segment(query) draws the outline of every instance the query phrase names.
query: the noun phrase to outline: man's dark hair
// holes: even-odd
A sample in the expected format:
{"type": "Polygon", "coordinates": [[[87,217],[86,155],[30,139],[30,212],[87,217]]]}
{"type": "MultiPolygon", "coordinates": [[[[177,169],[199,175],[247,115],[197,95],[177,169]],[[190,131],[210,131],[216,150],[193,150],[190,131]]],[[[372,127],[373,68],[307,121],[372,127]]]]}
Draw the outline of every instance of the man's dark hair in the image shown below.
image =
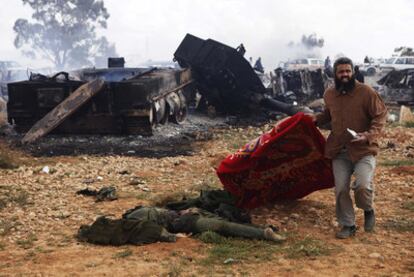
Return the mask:
{"type": "Polygon", "coordinates": [[[351,65],[351,68],[354,68],[352,60],[346,57],[340,57],[342,58],[338,58],[334,63],[334,74],[336,75],[337,66],[343,64],[347,64],[351,65]]]}

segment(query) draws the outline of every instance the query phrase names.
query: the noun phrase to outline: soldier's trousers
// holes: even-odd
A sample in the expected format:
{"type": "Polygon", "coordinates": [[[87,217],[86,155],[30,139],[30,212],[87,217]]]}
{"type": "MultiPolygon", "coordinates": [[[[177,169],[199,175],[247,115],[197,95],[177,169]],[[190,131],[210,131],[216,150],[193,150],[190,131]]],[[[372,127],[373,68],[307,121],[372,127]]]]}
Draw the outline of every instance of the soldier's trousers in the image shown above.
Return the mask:
{"type": "Polygon", "coordinates": [[[264,230],[261,228],[246,224],[242,224],[231,222],[224,220],[215,218],[205,217],[200,216],[195,223],[193,232],[198,233],[209,231],[213,231],[221,235],[226,236],[239,237],[251,239],[266,239],[264,235],[264,230]]]}
{"type": "Polygon", "coordinates": [[[334,158],[332,162],[335,181],[336,213],[338,223],[344,226],[351,226],[355,225],[355,214],[352,199],[350,193],[350,189],[354,190],[355,203],[358,208],[368,211],[373,209],[373,204],[374,190],[372,182],[374,174],[376,162],[374,156],[370,155],[362,158],[354,163],[350,159],[346,151],[342,151],[334,158]],[[351,184],[351,177],[353,174],[356,180],[351,184]]]}

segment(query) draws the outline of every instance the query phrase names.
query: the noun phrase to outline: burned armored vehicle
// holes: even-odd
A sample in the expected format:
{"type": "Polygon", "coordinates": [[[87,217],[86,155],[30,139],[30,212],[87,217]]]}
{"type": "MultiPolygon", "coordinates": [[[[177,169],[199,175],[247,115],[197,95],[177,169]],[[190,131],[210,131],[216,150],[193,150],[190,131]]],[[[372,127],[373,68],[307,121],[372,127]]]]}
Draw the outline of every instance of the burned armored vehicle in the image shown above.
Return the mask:
{"type": "Polygon", "coordinates": [[[16,125],[16,130],[20,132],[26,132],[38,121],[54,109],[81,86],[92,80],[98,79],[105,80],[102,89],[89,99],[85,99],[79,109],[72,113],[69,105],[68,111],[62,111],[61,115],[66,112],[72,114],[54,128],[53,133],[88,134],[132,134],[151,135],[153,126],[171,121],[179,123],[185,119],[187,110],[184,94],[184,90],[188,88],[191,81],[191,76],[188,70],[145,68],[129,68],[116,67],[104,69],[85,69],[70,73],[60,72],[51,77],[36,74],[32,74],[29,80],[8,84],[9,100],[7,107],[8,111],[8,122],[16,125]]]}
{"type": "Polygon", "coordinates": [[[379,88],[379,92],[386,102],[392,102],[400,104],[414,104],[414,69],[406,69],[404,70],[395,70],[391,71],[377,82],[381,87],[379,88]]]}
{"type": "Polygon", "coordinates": [[[204,40],[188,33],[174,53],[174,58],[182,68],[190,68],[195,85],[205,101],[206,105],[210,105],[220,112],[235,114],[246,114],[257,113],[258,109],[262,108],[271,109],[292,115],[298,111],[297,107],[280,102],[273,99],[248,61],[243,57],[243,53],[236,50],[236,49],[211,39],[204,40]]]}

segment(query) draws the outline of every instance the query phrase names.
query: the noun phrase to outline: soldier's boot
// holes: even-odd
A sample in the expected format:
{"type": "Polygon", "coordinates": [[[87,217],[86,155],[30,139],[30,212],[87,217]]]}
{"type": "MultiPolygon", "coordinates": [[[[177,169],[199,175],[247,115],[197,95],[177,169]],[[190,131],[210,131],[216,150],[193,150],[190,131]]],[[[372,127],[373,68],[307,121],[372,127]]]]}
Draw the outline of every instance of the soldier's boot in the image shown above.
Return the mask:
{"type": "Polygon", "coordinates": [[[369,210],[371,211],[364,211],[364,228],[365,232],[371,232],[374,230],[375,224],[375,217],[374,210],[369,210]]]}
{"type": "Polygon", "coordinates": [[[355,225],[351,226],[343,226],[341,230],[340,231],[336,233],[336,238],[341,239],[345,239],[355,235],[356,231],[356,229],[355,225]]]}
{"type": "Polygon", "coordinates": [[[265,239],[276,242],[282,242],[286,240],[286,238],[282,236],[277,234],[269,227],[265,229],[264,230],[264,235],[265,239]]]}

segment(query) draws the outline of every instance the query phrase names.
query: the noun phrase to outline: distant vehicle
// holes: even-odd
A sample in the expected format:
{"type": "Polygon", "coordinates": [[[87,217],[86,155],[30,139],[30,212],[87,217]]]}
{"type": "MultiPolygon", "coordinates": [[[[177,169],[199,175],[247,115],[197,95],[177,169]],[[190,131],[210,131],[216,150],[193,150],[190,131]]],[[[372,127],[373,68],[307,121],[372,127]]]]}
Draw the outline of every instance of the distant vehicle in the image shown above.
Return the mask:
{"type": "Polygon", "coordinates": [[[381,64],[380,67],[382,71],[386,71],[387,72],[393,70],[413,69],[414,67],[414,56],[402,56],[400,57],[393,57],[385,60],[385,63],[381,64]]]}
{"type": "Polygon", "coordinates": [[[315,70],[324,68],[324,63],[325,63],[323,59],[309,58],[305,58],[301,59],[297,59],[290,61],[286,62],[284,68],[286,70],[297,70],[304,69],[315,70]]]}
{"type": "Polygon", "coordinates": [[[372,76],[381,71],[380,66],[381,64],[385,63],[386,60],[381,58],[382,59],[373,59],[371,58],[369,63],[358,64],[360,72],[366,76],[372,76]]]}

